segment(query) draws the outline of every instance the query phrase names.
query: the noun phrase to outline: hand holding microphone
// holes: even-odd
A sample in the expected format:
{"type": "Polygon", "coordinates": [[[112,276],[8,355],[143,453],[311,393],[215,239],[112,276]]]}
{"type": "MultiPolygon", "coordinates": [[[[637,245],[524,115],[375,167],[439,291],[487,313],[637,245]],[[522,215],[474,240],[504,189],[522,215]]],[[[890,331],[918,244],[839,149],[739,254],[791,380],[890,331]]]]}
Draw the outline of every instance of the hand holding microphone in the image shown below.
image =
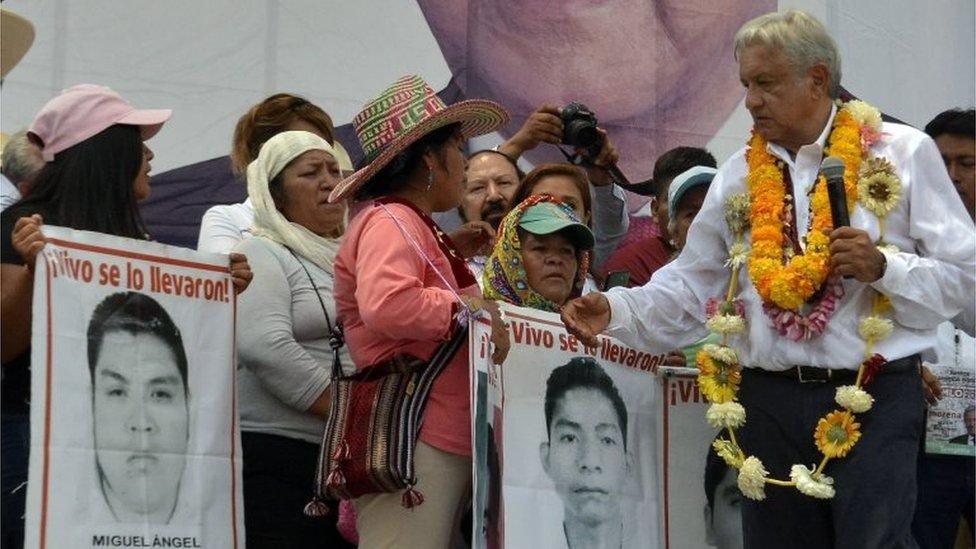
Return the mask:
{"type": "Polygon", "coordinates": [[[850,225],[844,180],[845,165],[841,159],[834,156],[830,156],[824,160],[821,166],[821,172],[825,177],[831,212],[832,224],[835,229],[841,227],[846,227],[850,225]]]}
{"type": "Polygon", "coordinates": [[[851,227],[844,184],[845,165],[841,159],[831,156],[822,161],[821,172],[826,180],[827,189],[834,229],[830,235],[831,266],[834,274],[848,278],[854,278],[865,283],[874,282],[883,276],[886,265],[886,258],[877,248],[866,231],[851,227]]]}

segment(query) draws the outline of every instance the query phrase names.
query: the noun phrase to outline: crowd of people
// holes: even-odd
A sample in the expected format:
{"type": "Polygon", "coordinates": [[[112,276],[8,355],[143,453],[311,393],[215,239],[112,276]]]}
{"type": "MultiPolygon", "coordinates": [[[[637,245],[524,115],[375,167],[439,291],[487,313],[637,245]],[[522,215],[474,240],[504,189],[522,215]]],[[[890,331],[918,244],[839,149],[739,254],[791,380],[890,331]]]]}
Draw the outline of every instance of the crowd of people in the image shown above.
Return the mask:
{"type": "MultiPolygon", "coordinates": [[[[468,152],[466,141],[508,123],[503,105],[473,98],[446,106],[422,78],[407,75],[371,99],[353,121],[363,156],[354,167],[326,110],[294,94],[275,94],[243,113],[232,136],[231,153],[235,173],[247,188],[246,202],[212,207],[202,218],[197,250],[226,253],[239,301],[237,337],[245,526],[249,547],[464,547],[463,519],[471,512],[471,411],[466,342],[452,352],[430,390],[413,460],[423,504],[406,508],[399,491],[363,494],[322,519],[304,514],[332,407],[335,373],[350,374],[406,354],[427,361],[455,337],[470,315],[481,312],[491,319],[494,362],[503,363],[509,348],[509,331],[495,301],[562,314],[568,329],[588,343],[604,331],[634,347],[669,352],[669,365],[695,367],[699,349],[725,341],[706,330],[706,302],[726,293],[728,251],[736,242],[723,213],[728,196],[750,190],[752,161],[747,148],[720,165],[706,149],[684,145],[657,157],[651,182],[626,188],[652,198],[645,212],[627,215],[625,190],[608,169],[619,160],[612,136],[598,129],[598,147],[574,150],[576,162],[542,164],[524,174],[518,160],[530,149],[564,140],[560,106],[542,105],[511,138],[495,149],[468,152]],[[432,215],[456,210],[465,223],[448,235],[432,215]]],[[[831,279],[844,299],[825,333],[788,340],[763,321],[772,301],[749,271],[739,279],[750,328],[736,338],[742,370],[742,401],[750,417],[740,434],[744,443],[763,452],[767,468],[779,474],[794,462],[818,462],[808,434],[858,364],[857,319],[872,290],[886,296],[893,311],[892,336],[879,347],[889,362],[872,386],[876,407],[861,420],[867,432],[853,457],[831,464],[838,496],[828,502],[770,488],[763,502],[741,498],[732,467],[710,455],[705,475],[706,521],[713,528],[739,523],[724,501],[742,502],[742,533],[747,547],[951,547],[961,518],[973,529],[973,458],[934,458],[921,452],[925,397],[940,398],[938,379],[922,370],[919,354],[940,346],[935,329],[944,322],[950,347],[973,334],[974,224],[976,134],[973,109],[942,112],[921,131],[885,121],[876,147],[901,177],[900,200],[882,224],[859,209],[848,228],[828,226],[831,279]],[[803,376],[822,376],[823,384],[805,385],[803,376]],[[898,250],[876,247],[882,237],[898,250]]],[[[137,204],[151,193],[149,139],[162,129],[171,111],[136,109],[109,88],[84,83],[66,90],[44,106],[26,131],[14,135],[3,149],[2,241],[3,547],[22,545],[29,439],[31,310],[34,262],[44,245],[43,224],[58,225],[136,239],[149,239],[137,204]]],[[[839,115],[840,55],[820,23],[799,11],[751,20],[736,34],[735,51],[755,132],[787,184],[784,232],[771,237],[798,258],[815,246],[802,235],[817,223],[814,187],[822,159],[840,149],[831,130],[839,115]]]]}

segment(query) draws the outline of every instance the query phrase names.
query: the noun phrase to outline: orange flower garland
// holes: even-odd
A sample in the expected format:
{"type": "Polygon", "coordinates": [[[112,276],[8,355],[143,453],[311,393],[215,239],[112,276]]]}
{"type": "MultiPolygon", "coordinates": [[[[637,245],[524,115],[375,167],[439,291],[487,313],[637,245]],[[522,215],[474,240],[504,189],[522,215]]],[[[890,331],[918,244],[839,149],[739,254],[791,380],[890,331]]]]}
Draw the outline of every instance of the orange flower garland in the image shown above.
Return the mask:
{"type": "MultiPolygon", "coordinates": [[[[818,178],[811,202],[811,225],[806,237],[806,253],[794,255],[792,247],[784,236],[784,221],[789,215],[785,203],[787,198],[782,167],[778,160],[767,151],[767,141],[754,131],[746,156],[749,171],[747,183],[751,198],[752,249],[748,264],[749,275],[763,301],[786,310],[797,310],[819,290],[830,273],[829,234],[833,227],[824,176],[818,178]]],[[[849,211],[856,205],[858,176],[862,155],[860,125],[848,111],[841,109],[836,114],[825,153],[840,157],[845,165],[845,188],[849,211]]]]}
{"type": "MultiPolygon", "coordinates": [[[[779,309],[770,318],[779,333],[797,342],[805,337],[803,331],[781,330],[777,325],[783,315],[799,315],[786,307],[800,308],[823,284],[828,286],[815,310],[840,296],[830,294],[829,267],[829,234],[832,223],[824,178],[818,178],[811,201],[812,215],[805,254],[793,255],[793,247],[787,243],[784,215],[789,215],[783,168],[766,150],[766,142],[754,132],[746,156],[750,171],[747,177],[748,192],[730,195],[726,200],[726,220],[734,240],[725,265],[731,269],[728,290],[720,307],[705,306],[709,330],[722,336],[722,345],[706,345],[697,353],[698,383],[704,397],[711,403],[705,418],[711,426],[727,430],[728,438],[718,438],[712,445],[718,455],[731,467],[738,469],[737,485],[746,498],[764,500],[766,485],[791,487],[808,496],[825,500],[835,496],[834,480],[823,472],[829,461],[847,456],[863,434],[855,415],[871,410],[875,399],[864,389],[886,360],[872,351],[876,343],[891,335],[893,322],[880,316],[890,308],[889,300],[880,293],[874,295],[871,314],[859,322],[857,333],[866,343],[855,384],[837,387],[834,400],[840,407],[819,420],[813,438],[824,459],[814,469],[797,463],[790,468],[789,480],[772,479],[759,457],[744,453],[734,433],[746,422],[746,409],[737,401],[742,369],[736,354],[728,345],[729,334],[743,329],[745,312],[736,309],[734,297],[745,251],[745,232],[751,227],[753,249],[747,261],[750,277],[764,301],[764,309],[779,309]]],[[[883,137],[880,113],[868,104],[856,100],[840,105],[825,150],[842,159],[845,165],[845,186],[850,210],[859,196],[862,207],[878,216],[880,248],[883,244],[885,216],[900,204],[901,187],[894,169],[886,160],[872,156],[869,147],[883,137]]],[[[822,329],[806,332],[806,337],[822,333],[822,329]]]]}

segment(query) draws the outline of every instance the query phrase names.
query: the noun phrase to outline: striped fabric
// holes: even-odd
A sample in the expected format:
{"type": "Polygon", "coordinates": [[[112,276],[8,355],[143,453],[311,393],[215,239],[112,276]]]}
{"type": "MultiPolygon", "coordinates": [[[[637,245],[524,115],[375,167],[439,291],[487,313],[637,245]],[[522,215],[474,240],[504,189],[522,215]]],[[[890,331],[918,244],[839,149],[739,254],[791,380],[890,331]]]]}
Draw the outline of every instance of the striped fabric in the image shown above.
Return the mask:
{"type": "Polygon", "coordinates": [[[365,368],[348,377],[334,371],[332,405],[321,447],[315,485],[315,499],[306,508],[306,515],[317,516],[327,512],[323,502],[328,499],[352,499],[366,494],[404,490],[403,505],[410,508],[423,502],[423,496],[413,488],[417,481],[414,475],[414,454],[428,396],[434,381],[467,340],[468,329],[466,324],[457,327],[451,339],[440,346],[428,362],[409,355],[398,355],[388,361],[365,368]]]}

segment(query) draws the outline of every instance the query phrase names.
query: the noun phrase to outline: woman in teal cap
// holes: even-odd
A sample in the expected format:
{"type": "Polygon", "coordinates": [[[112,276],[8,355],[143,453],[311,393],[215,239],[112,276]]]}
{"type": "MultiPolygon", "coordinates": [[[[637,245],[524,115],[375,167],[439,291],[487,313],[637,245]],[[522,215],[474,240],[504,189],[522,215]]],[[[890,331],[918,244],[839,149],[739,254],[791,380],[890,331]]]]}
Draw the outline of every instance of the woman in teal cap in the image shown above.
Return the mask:
{"type": "Polygon", "coordinates": [[[532,195],[513,209],[504,219],[493,251],[487,262],[483,277],[484,297],[520,306],[555,312],[572,296],[579,295],[588,269],[589,253],[594,243],[592,232],[569,207],[550,195],[532,195]]]}

